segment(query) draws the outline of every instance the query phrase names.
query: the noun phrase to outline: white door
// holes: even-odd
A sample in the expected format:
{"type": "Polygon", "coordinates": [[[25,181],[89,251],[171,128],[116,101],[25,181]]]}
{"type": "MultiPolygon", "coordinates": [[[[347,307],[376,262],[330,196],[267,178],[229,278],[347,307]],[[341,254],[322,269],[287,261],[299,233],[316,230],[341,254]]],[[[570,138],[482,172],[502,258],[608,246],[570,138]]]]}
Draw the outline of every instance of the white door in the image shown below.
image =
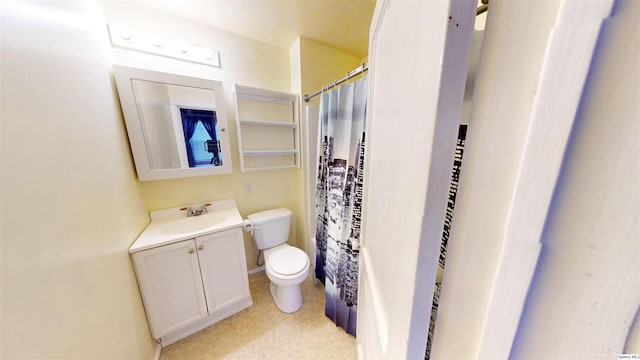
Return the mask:
{"type": "Polygon", "coordinates": [[[357,340],[359,358],[424,358],[437,263],[462,102],[475,14],[475,1],[449,1],[425,2],[378,1],[370,33],[370,88],[367,124],[365,201],[364,199],[357,340]]]}
{"type": "Polygon", "coordinates": [[[157,339],[178,329],[198,321],[207,315],[207,311],[197,255],[195,251],[195,243],[192,239],[139,252],[133,254],[133,260],[146,309],[153,337],[157,339]]]}
{"type": "Polygon", "coordinates": [[[226,306],[230,306],[237,302],[250,297],[242,232],[240,228],[236,228],[196,238],[199,260],[209,313],[217,311],[226,306]]]}

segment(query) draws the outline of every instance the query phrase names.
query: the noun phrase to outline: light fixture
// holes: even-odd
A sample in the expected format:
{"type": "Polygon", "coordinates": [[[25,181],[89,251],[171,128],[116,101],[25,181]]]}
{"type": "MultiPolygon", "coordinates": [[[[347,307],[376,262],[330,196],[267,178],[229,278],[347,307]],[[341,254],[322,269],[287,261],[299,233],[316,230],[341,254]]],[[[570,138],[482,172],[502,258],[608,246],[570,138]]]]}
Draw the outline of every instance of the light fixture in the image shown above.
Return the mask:
{"type": "Polygon", "coordinates": [[[183,41],[182,41],[178,43],[179,50],[184,54],[189,53],[191,46],[185,42],[183,41]]]}
{"type": "Polygon", "coordinates": [[[122,26],[120,30],[120,37],[124,40],[131,40],[132,38],[132,32],[128,27],[122,26]]]}
{"type": "Polygon", "coordinates": [[[108,26],[112,44],[116,46],[182,60],[216,67],[220,67],[219,56],[219,52],[208,48],[192,45],[184,41],[176,41],[162,37],[156,34],[151,34],[135,31],[126,26],[118,24],[111,24],[108,26]]]}
{"type": "Polygon", "coordinates": [[[152,45],[157,48],[161,48],[162,47],[164,42],[162,38],[161,37],[154,34],[149,35],[152,45]]]}
{"type": "Polygon", "coordinates": [[[213,59],[215,55],[216,58],[217,56],[217,52],[215,52],[207,48],[204,48],[200,49],[201,56],[205,58],[206,59],[213,59]]]}

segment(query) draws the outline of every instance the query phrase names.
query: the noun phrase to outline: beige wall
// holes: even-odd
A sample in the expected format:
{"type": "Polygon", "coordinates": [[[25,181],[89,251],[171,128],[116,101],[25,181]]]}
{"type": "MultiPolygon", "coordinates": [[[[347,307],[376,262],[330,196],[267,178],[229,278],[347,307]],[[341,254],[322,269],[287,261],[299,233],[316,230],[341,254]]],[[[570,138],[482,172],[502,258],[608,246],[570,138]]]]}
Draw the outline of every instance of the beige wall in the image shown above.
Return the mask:
{"type": "Polygon", "coordinates": [[[4,359],[26,358],[97,359],[152,359],[156,346],[150,335],[127,249],[149,220],[147,214],[136,209],[136,200],[139,195],[124,125],[109,70],[108,38],[99,9],[85,3],[60,3],[31,2],[7,6],[6,1],[2,10],[1,50],[2,98],[2,151],[1,320],[0,357],[4,359]]]}

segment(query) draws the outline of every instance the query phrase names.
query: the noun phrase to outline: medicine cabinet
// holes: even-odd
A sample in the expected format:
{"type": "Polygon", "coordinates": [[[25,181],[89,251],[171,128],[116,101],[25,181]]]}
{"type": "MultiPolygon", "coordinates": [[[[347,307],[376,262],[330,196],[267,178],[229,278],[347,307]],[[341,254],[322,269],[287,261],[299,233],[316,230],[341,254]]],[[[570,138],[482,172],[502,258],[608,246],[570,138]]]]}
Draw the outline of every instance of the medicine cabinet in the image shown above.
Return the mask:
{"type": "Polygon", "coordinates": [[[223,90],[221,82],[122,66],[114,65],[114,74],[137,172],[139,180],[153,180],[232,173],[232,168],[223,90]]]}
{"type": "Polygon", "coordinates": [[[257,170],[289,168],[300,167],[299,125],[297,103],[297,96],[292,94],[234,84],[234,96],[240,164],[242,172],[257,170]]]}

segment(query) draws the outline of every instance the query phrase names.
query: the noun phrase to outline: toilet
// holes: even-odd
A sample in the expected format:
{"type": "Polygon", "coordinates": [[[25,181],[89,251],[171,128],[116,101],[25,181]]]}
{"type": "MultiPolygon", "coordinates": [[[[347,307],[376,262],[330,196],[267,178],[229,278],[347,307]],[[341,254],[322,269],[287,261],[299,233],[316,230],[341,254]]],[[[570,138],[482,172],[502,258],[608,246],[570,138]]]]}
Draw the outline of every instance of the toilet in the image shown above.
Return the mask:
{"type": "Polygon", "coordinates": [[[289,209],[279,208],[248,215],[244,228],[251,230],[253,238],[258,249],[263,250],[266,274],[270,281],[270,291],[277,308],[286,313],[292,313],[300,309],[303,303],[301,284],[308,275],[310,264],[308,255],[303,251],[287,244],[292,213],[289,209]]]}

